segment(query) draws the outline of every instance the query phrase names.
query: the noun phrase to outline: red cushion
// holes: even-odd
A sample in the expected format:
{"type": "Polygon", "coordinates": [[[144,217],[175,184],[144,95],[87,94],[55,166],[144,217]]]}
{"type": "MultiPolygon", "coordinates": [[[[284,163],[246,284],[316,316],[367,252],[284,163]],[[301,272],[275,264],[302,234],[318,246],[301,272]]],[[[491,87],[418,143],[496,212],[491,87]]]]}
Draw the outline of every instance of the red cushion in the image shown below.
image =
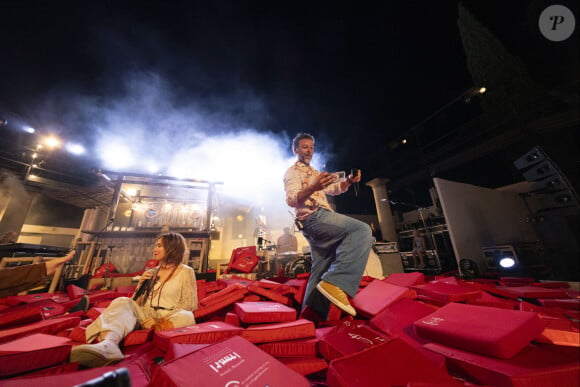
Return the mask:
{"type": "Polygon", "coordinates": [[[51,366],[67,361],[70,353],[71,345],[71,341],[67,338],[60,337],[39,333],[20,338],[6,343],[0,344],[0,376],[4,377],[28,371],[51,366]]]}
{"type": "Polygon", "coordinates": [[[311,337],[315,337],[315,327],[313,322],[305,319],[301,319],[290,322],[267,324],[252,326],[242,331],[240,335],[251,342],[256,343],[290,340],[311,337]]]}
{"type": "Polygon", "coordinates": [[[101,315],[105,308],[95,307],[91,307],[93,308],[88,309],[85,314],[87,317],[94,321],[95,320],[101,315]]]}
{"type": "Polygon", "coordinates": [[[457,285],[440,282],[433,282],[429,283],[423,284],[413,286],[418,295],[422,295],[440,302],[458,302],[470,300],[475,300],[481,297],[482,291],[468,287],[457,285]]]}
{"type": "Polygon", "coordinates": [[[220,321],[212,321],[165,331],[158,331],[154,333],[153,341],[156,347],[163,351],[167,351],[169,347],[172,343],[185,343],[192,344],[213,343],[234,336],[239,335],[243,329],[220,321]]]}
{"type": "Polygon", "coordinates": [[[545,288],[534,286],[520,286],[512,287],[502,286],[498,286],[497,289],[507,293],[512,294],[518,298],[567,298],[567,294],[566,289],[555,289],[545,288]]]}
{"type": "Polygon", "coordinates": [[[256,344],[259,348],[273,356],[278,358],[285,357],[315,357],[319,355],[318,348],[320,339],[331,331],[335,329],[335,327],[325,327],[321,328],[317,328],[315,333],[317,337],[302,339],[256,344]]]}
{"type": "Polygon", "coordinates": [[[412,300],[407,298],[403,298],[390,305],[375,316],[370,321],[370,325],[390,335],[393,335],[414,323],[415,321],[432,313],[438,309],[437,307],[418,301],[412,300]]]}
{"type": "Polygon", "coordinates": [[[42,299],[33,303],[23,303],[0,311],[0,328],[5,329],[14,326],[41,320],[42,319],[42,315],[41,311],[43,306],[52,306],[57,304],[49,299],[42,299]]]}
{"type": "Polygon", "coordinates": [[[124,346],[129,346],[142,344],[151,340],[153,333],[153,331],[149,329],[143,329],[137,330],[132,331],[123,339],[122,344],[124,346]]]}
{"type": "Polygon", "coordinates": [[[416,321],[414,325],[417,332],[420,336],[430,339],[439,343],[479,353],[502,358],[509,358],[515,355],[541,333],[544,327],[542,322],[537,313],[507,310],[503,309],[455,303],[449,303],[433,313],[416,321]]]}
{"type": "Polygon", "coordinates": [[[247,247],[243,247],[234,249],[232,253],[228,267],[225,271],[229,273],[232,269],[241,272],[246,273],[250,273],[255,267],[259,261],[260,257],[256,255],[256,246],[251,246],[247,247]]]}
{"type": "Polygon", "coordinates": [[[240,290],[246,290],[246,285],[236,284],[229,285],[215,293],[210,294],[199,301],[199,305],[202,306],[210,305],[220,300],[224,299],[228,297],[230,293],[233,293],[240,290]]]}
{"type": "Polygon", "coordinates": [[[425,382],[432,386],[442,383],[451,383],[451,385],[463,386],[463,383],[457,382],[447,373],[445,369],[434,365],[418,351],[402,340],[394,339],[362,351],[333,360],[330,364],[327,373],[327,382],[329,386],[338,387],[362,387],[405,386],[412,382],[425,382]]]}
{"type": "Polygon", "coordinates": [[[474,299],[469,299],[464,302],[474,305],[486,306],[506,309],[515,310],[520,303],[516,300],[497,297],[485,291],[481,291],[481,297],[474,299]]]}
{"type": "Polygon", "coordinates": [[[324,370],[328,368],[328,363],[324,359],[315,357],[294,357],[290,358],[283,358],[277,359],[291,369],[302,375],[307,375],[324,370]]]}
{"type": "Polygon", "coordinates": [[[271,290],[255,285],[249,285],[248,290],[254,293],[264,297],[270,300],[286,305],[292,305],[292,300],[288,297],[284,296],[280,294],[275,291],[271,290]]]}
{"type": "Polygon", "coordinates": [[[151,385],[158,386],[189,386],[193,385],[206,386],[246,385],[265,386],[285,386],[306,387],[310,385],[306,378],[285,366],[276,359],[260,350],[246,340],[240,337],[233,337],[223,341],[162,364],[154,374],[151,381],[151,385]]]}
{"type": "Polygon", "coordinates": [[[169,348],[164,358],[166,362],[179,357],[181,357],[211,345],[212,344],[192,344],[176,343],[172,343],[169,348]]]}
{"type": "Polygon", "coordinates": [[[234,304],[244,298],[245,294],[247,293],[247,289],[238,289],[234,291],[227,293],[227,295],[223,297],[217,298],[207,305],[199,308],[194,311],[194,316],[196,320],[198,320],[216,313],[217,312],[234,304]]]}
{"type": "Polygon", "coordinates": [[[56,297],[53,293],[35,293],[33,294],[9,296],[2,299],[3,303],[13,306],[24,304],[34,303],[42,300],[53,299],[56,297]]]}
{"type": "Polygon", "coordinates": [[[235,312],[243,323],[264,323],[279,322],[292,321],[296,320],[296,309],[287,306],[277,302],[267,301],[260,302],[250,302],[236,303],[234,307],[235,312]]]}
{"type": "Polygon", "coordinates": [[[292,279],[285,282],[284,284],[295,288],[294,295],[295,300],[300,304],[302,304],[305,291],[307,284],[307,279],[300,279],[296,278],[298,279],[292,279]]]}
{"type": "Polygon", "coordinates": [[[416,292],[406,287],[402,287],[397,285],[393,285],[382,280],[374,280],[356,294],[352,301],[352,304],[360,314],[366,317],[371,317],[377,314],[387,306],[401,298],[416,298],[416,292]]]}
{"type": "Polygon", "coordinates": [[[257,302],[263,300],[259,295],[255,294],[249,294],[243,297],[242,302],[257,302]]]}
{"type": "Polygon", "coordinates": [[[374,329],[367,324],[360,321],[350,322],[346,321],[320,339],[319,348],[321,355],[328,360],[330,360],[370,348],[371,347],[385,342],[390,339],[386,334],[374,329]]]}
{"type": "Polygon", "coordinates": [[[384,281],[391,284],[406,287],[411,287],[411,286],[425,283],[425,275],[421,272],[412,272],[410,273],[393,273],[386,277],[384,281]]]}
{"type": "Polygon", "coordinates": [[[580,331],[578,322],[574,322],[566,318],[551,318],[547,317],[542,319],[545,325],[544,329],[540,335],[533,340],[536,342],[548,343],[550,344],[567,346],[580,347],[580,331]]]}
{"type": "Polygon", "coordinates": [[[66,291],[69,298],[72,300],[80,298],[84,295],[89,294],[89,291],[87,290],[72,284],[71,284],[66,287],[66,291]]]}
{"type": "Polygon", "coordinates": [[[305,339],[300,339],[296,340],[282,341],[259,344],[257,346],[265,352],[275,357],[315,357],[318,352],[317,350],[318,338],[309,338],[305,339]]]}
{"type": "Polygon", "coordinates": [[[538,299],[541,305],[546,307],[559,308],[575,310],[580,310],[580,299],[573,299],[569,298],[563,299],[553,298],[555,299],[538,299]]]}
{"type": "Polygon", "coordinates": [[[77,326],[80,321],[80,317],[76,316],[72,317],[61,317],[37,322],[24,326],[0,331],[0,343],[2,343],[26,336],[36,333],[55,334],[63,330],[77,326]]]}
{"type": "Polygon", "coordinates": [[[535,279],[527,277],[500,277],[499,279],[501,283],[502,283],[507,286],[517,286],[530,285],[534,283],[535,279]]]}
{"type": "Polygon", "coordinates": [[[492,386],[539,386],[546,387],[577,386],[580,379],[580,362],[578,362],[578,353],[576,348],[565,348],[547,345],[543,346],[533,345],[526,346],[523,350],[510,359],[499,359],[477,354],[471,352],[434,343],[424,345],[427,349],[443,355],[447,358],[447,363],[450,371],[454,373],[476,381],[480,384],[492,386]]]}
{"type": "MultiPolygon", "coordinates": [[[[10,379],[2,381],[2,387],[13,387],[32,386],[53,387],[76,386],[100,377],[104,374],[113,371],[123,367],[117,366],[108,366],[75,372],[53,375],[48,375],[20,378],[10,379]]],[[[122,366],[128,369],[132,386],[136,387],[149,385],[149,378],[140,365],[136,364],[129,364],[122,366]]]]}
{"type": "Polygon", "coordinates": [[[239,318],[237,314],[233,312],[229,312],[225,314],[224,322],[236,326],[240,326],[240,322],[239,318]]]}
{"type": "Polygon", "coordinates": [[[86,342],[86,327],[85,327],[75,326],[77,327],[73,327],[68,337],[68,338],[76,343],[80,343],[85,344],[86,342]]]}

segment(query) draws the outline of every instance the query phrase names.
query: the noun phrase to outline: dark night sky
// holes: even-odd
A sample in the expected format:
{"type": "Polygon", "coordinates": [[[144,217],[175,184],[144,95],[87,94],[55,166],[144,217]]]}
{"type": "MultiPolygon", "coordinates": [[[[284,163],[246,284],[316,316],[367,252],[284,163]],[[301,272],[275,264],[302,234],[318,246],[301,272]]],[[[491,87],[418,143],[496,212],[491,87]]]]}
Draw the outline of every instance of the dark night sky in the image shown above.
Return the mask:
{"type": "MultiPolygon", "coordinates": [[[[2,6],[3,40],[0,66],[3,109],[43,122],[67,108],[65,95],[86,95],[106,97],[118,94],[124,79],[134,73],[153,72],[169,82],[177,100],[204,99],[210,109],[223,109],[220,100],[242,99],[249,93],[265,101],[267,114],[253,115],[246,107],[229,106],[225,109],[242,109],[237,116],[244,124],[257,129],[293,133],[304,129],[331,143],[340,157],[359,157],[409,127],[471,85],[456,25],[457,2],[405,2],[401,4],[352,5],[332,2],[239,2],[235,1],[201,2],[179,1],[164,2],[96,1],[91,2],[3,1],[2,6]]],[[[65,128],[75,132],[80,128],[65,128]]]]}
{"type": "MultiPolygon", "coordinates": [[[[206,135],[232,135],[243,128],[276,135],[287,142],[297,131],[307,131],[317,136],[317,147],[328,155],[327,168],[337,170],[358,166],[372,170],[369,161],[391,141],[469,88],[473,86],[457,25],[458,1],[349,2],[195,1],[57,1],[5,0],[0,3],[0,112],[9,117],[9,122],[27,122],[41,130],[45,127],[91,146],[102,133],[100,127],[121,119],[124,125],[134,119],[144,128],[140,135],[149,136],[167,131],[163,144],[170,149],[175,142],[186,143],[206,135]],[[185,133],[182,121],[203,123],[195,134],[185,133]]],[[[531,2],[516,0],[507,14],[500,12],[502,1],[493,1],[486,19],[505,29],[511,17],[531,2]]]]}

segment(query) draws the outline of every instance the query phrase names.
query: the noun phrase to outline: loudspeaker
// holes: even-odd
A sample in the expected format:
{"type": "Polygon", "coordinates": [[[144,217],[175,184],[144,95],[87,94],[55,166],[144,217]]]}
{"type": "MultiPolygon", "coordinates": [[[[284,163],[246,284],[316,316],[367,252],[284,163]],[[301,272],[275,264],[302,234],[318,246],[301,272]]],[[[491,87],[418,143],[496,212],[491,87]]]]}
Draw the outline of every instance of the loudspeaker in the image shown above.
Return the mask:
{"type": "Polygon", "coordinates": [[[519,170],[526,169],[533,165],[537,164],[543,161],[547,158],[545,154],[540,147],[536,146],[519,158],[514,162],[514,166],[519,170]]]}
{"type": "Polygon", "coordinates": [[[576,210],[580,209],[578,196],[571,184],[566,177],[540,147],[536,146],[515,161],[513,166],[522,171],[523,178],[533,183],[529,194],[534,195],[538,200],[540,204],[540,208],[535,209],[537,213],[547,212],[555,210],[576,210]]]}

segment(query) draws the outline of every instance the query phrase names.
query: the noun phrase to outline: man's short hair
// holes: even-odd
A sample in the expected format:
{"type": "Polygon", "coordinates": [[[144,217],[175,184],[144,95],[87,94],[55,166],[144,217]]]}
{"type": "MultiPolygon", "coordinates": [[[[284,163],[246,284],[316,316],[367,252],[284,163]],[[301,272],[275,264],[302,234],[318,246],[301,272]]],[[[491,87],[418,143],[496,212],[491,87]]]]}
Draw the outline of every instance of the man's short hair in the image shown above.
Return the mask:
{"type": "Polygon", "coordinates": [[[292,149],[293,151],[298,148],[298,147],[300,140],[305,139],[309,139],[315,142],[315,140],[314,136],[308,133],[305,133],[301,132],[296,135],[292,142],[292,149]]]}

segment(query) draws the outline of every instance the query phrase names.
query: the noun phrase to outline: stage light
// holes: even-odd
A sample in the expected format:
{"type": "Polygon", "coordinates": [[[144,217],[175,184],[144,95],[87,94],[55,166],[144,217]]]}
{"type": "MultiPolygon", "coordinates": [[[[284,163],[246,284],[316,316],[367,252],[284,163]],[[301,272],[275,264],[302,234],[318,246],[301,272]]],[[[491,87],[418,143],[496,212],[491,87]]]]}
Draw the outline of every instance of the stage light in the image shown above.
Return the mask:
{"type": "Polygon", "coordinates": [[[479,94],[482,94],[486,92],[486,87],[480,87],[478,90],[479,94]]]}
{"type": "Polygon", "coordinates": [[[401,141],[402,144],[406,144],[407,143],[407,139],[405,138],[404,137],[401,141]]]}
{"type": "Polygon", "coordinates": [[[0,117],[0,127],[5,125],[9,122],[4,118],[0,117]]]}
{"type": "Polygon", "coordinates": [[[61,140],[54,136],[50,136],[43,139],[43,143],[49,148],[52,149],[59,147],[61,144],[61,140]]]}
{"type": "Polygon", "coordinates": [[[499,264],[502,268],[507,269],[513,268],[516,264],[516,262],[513,258],[509,257],[500,257],[498,261],[499,264]]]}
{"type": "Polygon", "coordinates": [[[27,133],[31,134],[35,133],[36,130],[34,128],[30,127],[24,127],[22,130],[27,133]]]}
{"type": "Polygon", "coordinates": [[[85,148],[81,145],[80,144],[68,143],[67,145],[66,143],[65,149],[72,154],[77,155],[81,155],[85,153],[85,148]]]}
{"type": "Polygon", "coordinates": [[[154,174],[160,171],[160,167],[154,163],[149,163],[147,166],[149,173],[154,174]]]}

